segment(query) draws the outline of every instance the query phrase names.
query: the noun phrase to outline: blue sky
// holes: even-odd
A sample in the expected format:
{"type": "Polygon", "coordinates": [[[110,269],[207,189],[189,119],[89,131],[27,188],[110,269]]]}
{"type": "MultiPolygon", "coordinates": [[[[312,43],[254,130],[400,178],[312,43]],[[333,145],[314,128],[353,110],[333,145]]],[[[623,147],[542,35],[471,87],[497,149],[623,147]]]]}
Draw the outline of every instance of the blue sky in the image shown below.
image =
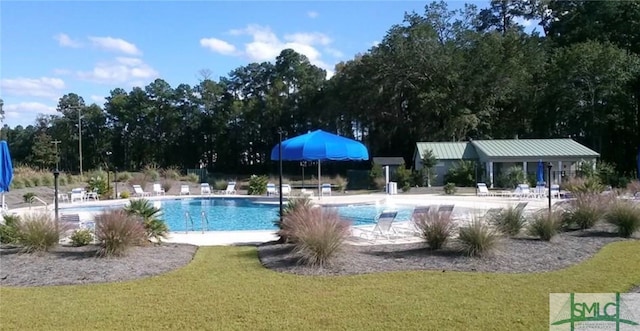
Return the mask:
{"type": "MultiPolygon", "coordinates": [[[[381,40],[392,25],[401,23],[405,12],[414,11],[422,13],[427,1],[299,1],[223,1],[219,2],[173,1],[141,1],[131,2],[75,1],[71,2],[49,1],[4,1],[0,4],[1,40],[0,76],[1,80],[0,97],[4,99],[5,123],[11,127],[33,124],[38,113],[54,114],[58,99],[64,94],[72,92],[81,95],[87,104],[95,102],[101,106],[110,90],[120,87],[128,91],[134,86],[144,86],[161,77],[174,87],[181,83],[197,85],[200,69],[210,69],[215,80],[234,69],[252,62],[271,61],[285,48],[291,48],[308,56],[312,63],[331,72],[336,63],[353,58],[355,54],[367,51],[373,44],[381,40]]],[[[450,1],[450,9],[464,7],[464,1],[450,1]]],[[[469,1],[484,9],[489,1],[469,1]]]]}

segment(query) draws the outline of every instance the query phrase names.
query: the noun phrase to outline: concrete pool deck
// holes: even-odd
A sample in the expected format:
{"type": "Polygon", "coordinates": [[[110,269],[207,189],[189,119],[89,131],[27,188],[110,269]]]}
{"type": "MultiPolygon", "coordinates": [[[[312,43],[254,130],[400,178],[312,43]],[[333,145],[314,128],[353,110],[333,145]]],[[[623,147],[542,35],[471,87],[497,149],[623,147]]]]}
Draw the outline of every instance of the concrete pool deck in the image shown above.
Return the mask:
{"type": "MultiPolygon", "coordinates": [[[[508,207],[524,201],[528,202],[526,211],[535,210],[547,207],[548,199],[524,199],[504,197],[480,197],[473,195],[461,195],[447,196],[435,194],[411,194],[389,195],[382,193],[359,195],[341,195],[320,197],[312,197],[313,201],[321,205],[332,206],[366,204],[376,204],[385,205],[390,207],[408,205],[433,205],[452,204],[458,207],[476,210],[480,215],[489,208],[508,207]]],[[[167,242],[191,244],[201,246],[226,245],[252,245],[276,240],[275,231],[267,230],[258,230],[256,231],[191,231],[170,232],[167,242]]],[[[406,243],[423,241],[419,238],[411,236],[403,236],[402,238],[369,240],[365,234],[371,231],[375,225],[355,226],[347,243],[355,245],[364,245],[394,243],[406,243]]],[[[263,203],[279,203],[279,197],[261,197],[242,195],[194,195],[172,196],[145,196],[151,201],[210,197],[217,198],[250,198],[257,199],[263,203]]],[[[130,199],[117,199],[119,200],[89,201],[78,203],[59,203],[60,212],[64,213],[64,209],[80,207],[124,206],[130,199]]],[[[10,210],[11,213],[22,214],[32,212],[42,211],[45,207],[35,207],[31,208],[22,208],[10,210]]],[[[82,221],[91,220],[96,212],[78,212],[82,221]]],[[[397,226],[403,227],[408,221],[400,221],[397,226]]],[[[53,206],[49,205],[48,211],[53,213],[53,206]]],[[[552,202],[559,201],[554,198],[552,202]]]]}

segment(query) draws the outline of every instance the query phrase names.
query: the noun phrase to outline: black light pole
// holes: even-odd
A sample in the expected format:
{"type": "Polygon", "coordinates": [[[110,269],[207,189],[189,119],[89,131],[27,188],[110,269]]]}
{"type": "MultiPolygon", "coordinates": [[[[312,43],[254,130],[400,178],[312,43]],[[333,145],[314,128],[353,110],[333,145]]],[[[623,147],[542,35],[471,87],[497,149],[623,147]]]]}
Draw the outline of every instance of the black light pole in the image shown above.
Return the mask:
{"type": "MultiPolygon", "coordinates": [[[[107,158],[106,164],[107,176],[107,192],[109,192],[110,184],[110,175],[109,160],[112,154],[111,150],[106,152],[107,158]]],[[[115,182],[115,177],[114,180],[115,182]]]]}
{"type": "Polygon", "coordinates": [[[475,180],[476,183],[475,187],[476,195],[478,195],[478,166],[477,162],[474,161],[475,180]]]}
{"type": "Polygon", "coordinates": [[[280,224],[282,224],[283,214],[283,204],[282,183],[282,175],[283,171],[282,162],[282,129],[280,128],[278,129],[279,139],[279,172],[279,208],[280,224]]]}
{"type": "Polygon", "coordinates": [[[56,168],[53,173],[54,177],[54,191],[55,196],[54,199],[55,219],[56,229],[56,233],[58,233],[59,215],[59,200],[58,202],[59,188],[58,184],[59,182],[59,170],[56,168]]]}
{"type": "Polygon", "coordinates": [[[551,171],[553,166],[551,162],[549,162],[547,166],[548,168],[548,185],[549,189],[548,194],[548,207],[550,213],[551,211],[552,203],[551,190],[550,192],[551,182],[551,171]]]}

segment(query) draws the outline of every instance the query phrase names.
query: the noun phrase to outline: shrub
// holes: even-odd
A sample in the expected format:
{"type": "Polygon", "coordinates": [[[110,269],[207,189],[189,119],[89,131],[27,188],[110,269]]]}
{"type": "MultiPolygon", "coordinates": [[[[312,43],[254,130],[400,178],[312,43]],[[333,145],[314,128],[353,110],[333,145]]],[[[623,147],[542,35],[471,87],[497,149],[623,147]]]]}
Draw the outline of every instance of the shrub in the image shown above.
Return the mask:
{"type": "Polygon", "coordinates": [[[22,178],[24,185],[25,188],[33,187],[34,185],[31,179],[27,177],[24,177],[22,178]]]}
{"type": "Polygon", "coordinates": [[[444,192],[448,195],[452,195],[456,193],[457,191],[455,184],[450,182],[446,184],[445,184],[443,188],[444,192]]]}
{"type": "Polygon", "coordinates": [[[100,196],[103,196],[108,195],[109,192],[107,179],[105,175],[105,177],[96,176],[98,177],[90,177],[89,182],[88,180],[87,190],[89,191],[93,191],[97,192],[100,196]]]}
{"type": "Polygon", "coordinates": [[[604,191],[604,186],[600,182],[598,178],[594,176],[590,177],[584,177],[586,178],[577,177],[571,178],[563,183],[562,188],[575,194],[598,194],[604,191]]]}
{"type": "Polygon", "coordinates": [[[118,182],[126,182],[132,179],[133,177],[130,173],[125,171],[126,172],[118,172],[116,177],[118,182]]]}
{"type": "Polygon", "coordinates": [[[42,185],[47,186],[53,186],[54,184],[54,178],[52,174],[43,174],[41,177],[41,181],[42,185]]]}
{"type": "Polygon", "coordinates": [[[504,187],[508,187],[510,188],[515,187],[519,184],[526,183],[527,179],[524,172],[522,167],[518,166],[511,166],[503,173],[500,179],[500,185],[504,187]]]}
{"type": "Polygon", "coordinates": [[[282,217],[283,223],[280,222],[280,216],[274,221],[274,225],[278,226],[279,231],[276,233],[280,237],[278,242],[287,242],[293,240],[289,236],[290,229],[286,227],[291,225],[296,222],[303,222],[305,213],[303,211],[307,209],[310,209],[313,205],[308,197],[304,196],[290,199],[289,200],[286,205],[283,206],[282,217]],[[290,219],[285,223],[285,219],[290,219]]]}
{"type": "Polygon", "coordinates": [[[475,187],[475,162],[471,161],[462,160],[457,162],[448,170],[447,174],[445,174],[444,179],[445,182],[450,182],[462,187],[475,187]]]}
{"type": "Polygon", "coordinates": [[[640,193],[640,180],[635,180],[628,183],[626,188],[628,192],[629,193],[633,196],[639,193],[640,193]]]}
{"type": "Polygon", "coordinates": [[[67,176],[59,176],[58,181],[59,186],[66,186],[67,184],[67,176]]]}
{"type": "Polygon", "coordinates": [[[415,219],[415,224],[421,237],[425,239],[430,248],[434,250],[440,249],[447,241],[451,235],[454,228],[454,224],[451,218],[451,213],[441,213],[436,210],[431,210],[427,213],[421,214],[415,219]]]}
{"type": "Polygon", "coordinates": [[[528,233],[533,236],[538,237],[542,240],[546,241],[550,241],[559,231],[561,227],[562,223],[562,218],[560,212],[554,212],[542,211],[533,215],[530,223],[528,227],[528,233]]]}
{"type": "MultiPolygon", "coordinates": [[[[215,190],[224,190],[226,189],[228,185],[228,181],[223,179],[218,179],[217,181],[216,179],[213,185],[213,186],[215,190]]],[[[265,193],[266,191],[266,182],[265,184],[265,193]]]]}
{"type": "Polygon", "coordinates": [[[168,234],[168,228],[163,220],[160,219],[162,213],[161,209],[154,207],[150,201],[145,199],[136,199],[130,201],[128,205],[124,209],[128,215],[138,217],[143,225],[147,238],[154,239],[157,243],[161,243],[162,239],[166,238],[168,234]]]}
{"type": "Polygon", "coordinates": [[[385,188],[384,187],[384,185],[385,181],[382,166],[378,164],[374,164],[369,172],[369,174],[370,184],[373,189],[377,189],[377,190],[385,188]],[[382,185],[379,184],[382,183],[382,185]]]}
{"type": "Polygon", "coordinates": [[[200,178],[197,174],[193,173],[191,173],[186,176],[187,181],[195,183],[199,183],[200,182],[200,178]]]}
{"type": "MultiPolygon", "coordinates": [[[[262,176],[252,175],[249,180],[249,184],[248,193],[250,195],[262,195],[266,193],[267,188],[266,188],[268,180],[268,176],[262,176]]],[[[222,190],[226,189],[226,183],[225,186],[222,190]]]]}
{"type": "Polygon", "coordinates": [[[4,224],[0,224],[0,243],[5,244],[10,244],[17,243],[19,238],[19,231],[20,217],[17,215],[4,214],[3,216],[4,220],[4,224]]]}
{"type": "Polygon", "coordinates": [[[136,174],[136,175],[129,179],[129,184],[134,185],[140,185],[141,187],[145,187],[144,186],[148,181],[146,176],[142,174],[136,174]]]}
{"type": "Polygon", "coordinates": [[[70,237],[71,242],[72,246],[77,247],[89,245],[92,241],[93,240],[93,236],[90,230],[86,229],[78,229],[80,230],[75,230],[70,237]]]}
{"type": "Polygon", "coordinates": [[[403,163],[398,166],[398,167],[395,173],[395,180],[397,183],[398,187],[399,187],[404,191],[402,192],[406,192],[410,191],[411,187],[411,170],[410,170],[406,168],[404,163],[403,163]]]}
{"type": "Polygon", "coordinates": [[[343,194],[346,189],[348,184],[348,180],[345,178],[339,175],[336,175],[335,180],[337,190],[343,194]]]}
{"type": "Polygon", "coordinates": [[[564,227],[569,229],[577,227],[582,230],[591,228],[604,217],[607,207],[611,202],[612,197],[595,194],[587,194],[581,193],[576,195],[576,199],[571,202],[563,217],[564,227]]]}
{"type": "Polygon", "coordinates": [[[25,187],[23,179],[19,177],[16,177],[12,180],[10,188],[11,187],[13,189],[21,189],[25,187]]]}
{"type": "Polygon", "coordinates": [[[143,171],[144,176],[152,181],[156,181],[160,178],[160,174],[158,166],[155,164],[148,164],[150,165],[146,165],[143,171]]]}
{"type": "Polygon", "coordinates": [[[385,186],[386,182],[385,184],[386,179],[381,177],[379,177],[374,180],[375,184],[374,183],[373,188],[378,190],[382,189],[386,189],[385,186]]]}
{"type": "Polygon", "coordinates": [[[32,192],[28,192],[24,194],[23,195],[23,201],[26,203],[32,204],[34,202],[36,195],[36,194],[32,192]]]}
{"type": "Polygon", "coordinates": [[[180,177],[180,168],[176,167],[169,167],[167,168],[162,170],[162,174],[165,179],[178,180],[180,177]]]}
{"type": "Polygon", "coordinates": [[[165,193],[168,193],[172,187],[173,185],[172,181],[168,180],[163,180],[161,184],[161,186],[165,193]]]}
{"type": "Polygon", "coordinates": [[[350,224],[341,218],[336,210],[317,207],[311,208],[298,209],[290,215],[296,217],[288,217],[283,220],[283,226],[286,230],[286,236],[293,238],[294,249],[294,253],[300,256],[301,261],[306,264],[314,266],[324,266],[330,263],[339,251],[342,245],[349,233],[350,224]]]}
{"type": "Polygon", "coordinates": [[[459,230],[458,244],[461,251],[469,256],[483,256],[492,252],[498,244],[499,236],[491,228],[484,224],[479,220],[475,218],[469,226],[461,227],[459,230]]]}
{"type": "Polygon", "coordinates": [[[524,226],[526,221],[523,215],[523,211],[511,206],[505,209],[504,209],[497,215],[493,219],[489,220],[500,232],[506,235],[513,236],[519,234],[521,230],[524,226]]]}
{"type": "Polygon", "coordinates": [[[130,196],[130,192],[126,191],[123,191],[119,193],[120,197],[120,198],[124,199],[128,199],[130,196]]]}
{"type": "Polygon", "coordinates": [[[131,246],[139,244],[146,241],[145,231],[143,225],[136,218],[129,215],[123,210],[110,210],[96,216],[96,238],[100,245],[100,249],[97,255],[104,256],[119,256],[124,255],[131,246]]]}
{"type": "Polygon", "coordinates": [[[41,180],[40,176],[35,175],[30,178],[31,180],[32,186],[35,187],[41,186],[41,180]]]}
{"type": "Polygon", "coordinates": [[[640,230],[640,207],[632,202],[624,201],[618,201],[610,208],[609,212],[605,214],[605,220],[609,223],[617,227],[618,234],[622,237],[628,238],[632,236],[636,231],[640,230]]]}
{"type": "Polygon", "coordinates": [[[21,244],[26,252],[36,252],[47,251],[53,247],[59,242],[60,234],[66,231],[66,229],[62,223],[57,228],[55,221],[51,215],[43,213],[35,213],[33,214],[24,215],[22,221],[19,222],[18,231],[18,243],[21,244]]]}

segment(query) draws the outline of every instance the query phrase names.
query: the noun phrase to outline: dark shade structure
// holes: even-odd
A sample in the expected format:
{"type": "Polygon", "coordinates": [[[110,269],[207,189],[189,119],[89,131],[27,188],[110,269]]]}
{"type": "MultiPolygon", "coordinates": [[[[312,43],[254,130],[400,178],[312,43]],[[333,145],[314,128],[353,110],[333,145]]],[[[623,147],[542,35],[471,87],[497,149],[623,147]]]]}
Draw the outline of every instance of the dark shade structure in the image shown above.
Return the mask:
{"type": "Polygon", "coordinates": [[[13,177],[13,167],[11,158],[7,142],[3,140],[4,141],[0,141],[0,192],[2,192],[2,199],[0,208],[3,209],[5,208],[5,201],[4,192],[9,191],[10,185],[12,181],[13,177]]]}
{"type": "Polygon", "coordinates": [[[282,153],[279,148],[280,144],[275,146],[272,150],[271,155],[271,160],[300,161],[318,161],[318,193],[320,196],[321,185],[320,181],[321,169],[321,161],[331,160],[340,161],[352,161],[369,160],[369,155],[368,150],[361,142],[334,134],[321,130],[311,132],[282,141],[281,146],[282,153]]]}

